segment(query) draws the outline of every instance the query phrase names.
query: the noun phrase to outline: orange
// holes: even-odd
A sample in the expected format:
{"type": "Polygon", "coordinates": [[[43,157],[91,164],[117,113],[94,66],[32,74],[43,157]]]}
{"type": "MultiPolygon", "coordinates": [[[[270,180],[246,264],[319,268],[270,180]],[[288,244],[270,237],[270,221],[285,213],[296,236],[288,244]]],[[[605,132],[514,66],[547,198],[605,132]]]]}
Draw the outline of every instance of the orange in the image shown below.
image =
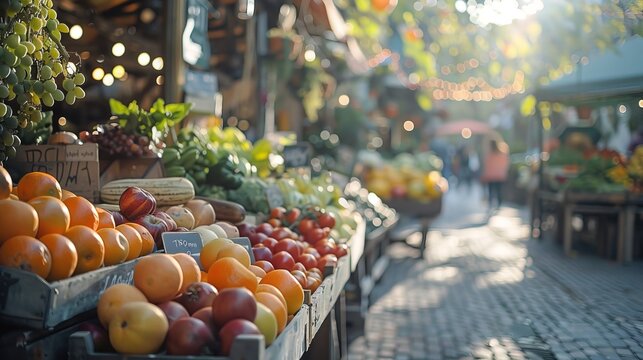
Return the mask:
{"type": "Polygon", "coordinates": [[[183,283],[183,275],[180,264],[171,256],[167,254],[152,254],[147,256],[140,258],[134,267],[134,285],[145,294],[146,298],[151,302],[156,304],[172,300],[178,295],[183,283]]]}
{"type": "Polygon", "coordinates": [[[257,287],[255,293],[265,292],[273,295],[278,298],[285,308],[287,307],[287,303],[281,291],[274,286],[273,285],[265,284],[260,283],[257,287]]]}
{"type": "Polygon", "coordinates": [[[59,199],[49,196],[40,196],[32,199],[28,202],[37,212],[39,220],[39,226],[37,234],[38,238],[48,234],[63,234],[69,229],[71,219],[69,211],[64,203],[59,199]]]}
{"type": "Polygon", "coordinates": [[[108,211],[104,209],[96,207],[95,209],[96,209],[98,215],[99,221],[97,229],[108,228],[115,228],[115,222],[113,217],[111,213],[108,211]]]}
{"type": "Polygon", "coordinates": [[[100,268],[102,266],[105,254],[105,249],[103,241],[97,233],[89,227],[81,225],[77,225],[69,228],[69,229],[64,235],[71,240],[74,244],[78,254],[78,263],[74,274],[80,274],[100,268]]]}
{"type": "Polygon", "coordinates": [[[279,289],[286,301],[288,314],[291,315],[295,314],[303,304],[304,296],[303,288],[292,274],[286,270],[278,269],[269,273],[262,279],[261,283],[273,285],[279,289]]]}
{"type": "Polygon", "coordinates": [[[249,254],[244,247],[238,244],[233,243],[231,244],[227,244],[221,247],[217,255],[217,259],[225,258],[226,257],[231,257],[237,260],[247,268],[250,266],[250,258],[249,254]]]}
{"type": "Polygon", "coordinates": [[[106,266],[119,264],[125,261],[129,252],[129,244],[127,238],[122,233],[115,229],[109,228],[98,229],[97,234],[102,238],[105,249],[104,264],[106,266]]]}
{"type": "Polygon", "coordinates": [[[191,256],[185,253],[178,253],[170,255],[179,263],[183,274],[183,284],[179,292],[182,293],[186,290],[188,286],[195,282],[201,281],[201,271],[198,264],[195,259],[191,256]]]}
{"type": "Polygon", "coordinates": [[[152,253],[154,249],[155,242],[153,237],[147,229],[141,225],[136,223],[127,223],[127,225],[132,227],[137,230],[142,240],[142,246],[141,251],[139,256],[143,256],[152,253]]]}
{"type": "Polygon", "coordinates": [[[4,242],[0,248],[0,265],[10,267],[17,268],[35,273],[43,278],[47,278],[51,269],[51,255],[45,244],[30,236],[20,235],[11,238],[4,242]]]}
{"type": "Polygon", "coordinates": [[[42,172],[31,172],[24,175],[18,183],[18,197],[23,201],[28,201],[39,196],[51,196],[61,200],[62,196],[62,190],[60,185],[56,178],[49,174],[42,172]]]}
{"type": "Polygon", "coordinates": [[[272,311],[276,318],[278,327],[278,333],[281,333],[285,327],[287,323],[287,318],[288,316],[286,306],[274,295],[270,293],[266,292],[259,292],[255,294],[256,301],[266,306],[272,311]]]}
{"type": "Polygon", "coordinates": [[[72,197],[76,197],[77,195],[72,192],[65,189],[62,189],[62,193],[61,200],[66,200],[68,198],[72,197]]]}
{"type": "Polygon", "coordinates": [[[226,257],[216,261],[208,270],[208,282],[213,285],[219,290],[236,287],[244,287],[253,292],[255,291],[258,283],[257,278],[254,273],[249,270],[236,259],[230,257],[226,257]]]}
{"type": "Polygon", "coordinates": [[[73,243],[69,239],[62,235],[58,234],[48,234],[39,239],[47,248],[51,254],[52,262],[51,270],[47,278],[48,281],[55,281],[69,278],[73,274],[78,262],[78,256],[77,251],[73,243]]]}
{"type": "Polygon", "coordinates": [[[0,166],[0,199],[7,199],[11,195],[13,188],[13,183],[11,178],[7,170],[0,166]]]}
{"type": "Polygon", "coordinates": [[[63,201],[69,210],[71,217],[70,226],[81,225],[87,226],[94,230],[98,230],[99,220],[98,213],[93,204],[83,197],[77,196],[68,198],[63,201]]]}
{"type": "Polygon", "coordinates": [[[208,273],[204,271],[201,270],[200,273],[201,271],[201,281],[204,282],[208,282],[208,273]]]}
{"type": "Polygon", "coordinates": [[[142,239],[139,233],[134,227],[130,226],[133,223],[127,223],[116,226],[116,230],[120,231],[126,238],[129,244],[129,252],[127,256],[126,260],[131,260],[136,258],[140,256],[142,248],[142,239]]]}
{"type": "Polygon", "coordinates": [[[17,200],[3,199],[5,200],[0,200],[0,245],[8,239],[18,235],[36,236],[39,222],[36,210],[27,203],[17,200]]]}
{"type": "Polygon", "coordinates": [[[97,306],[97,314],[102,326],[107,327],[114,315],[120,308],[123,304],[136,301],[143,302],[147,302],[147,299],[143,293],[134,286],[127,284],[116,284],[106,289],[100,297],[97,306]]]}
{"type": "Polygon", "coordinates": [[[259,278],[263,278],[266,274],[266,273],[263,269],[259,267],[254,265],[251,265],[248,267],[250,271],[251,271],[259,278]]]}
{"type": "Polygon", "coordinates": [[[200,253],[200,259],[202,268],[208,270],[213,263],[218,259],[218,253],[223,246],[227,244],[234,244],[230,239],[217,238],[207,243],[202,249],[200,253]]]}

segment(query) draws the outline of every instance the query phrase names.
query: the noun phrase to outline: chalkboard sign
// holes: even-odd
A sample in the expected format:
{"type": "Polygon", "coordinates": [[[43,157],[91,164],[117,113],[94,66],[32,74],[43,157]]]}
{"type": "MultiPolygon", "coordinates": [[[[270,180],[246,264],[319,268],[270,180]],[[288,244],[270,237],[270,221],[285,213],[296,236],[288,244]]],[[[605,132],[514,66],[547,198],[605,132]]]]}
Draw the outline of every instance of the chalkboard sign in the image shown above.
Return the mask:
{"type": "Polygon", "coordinates": [[[289,146],[285,146],[283,150],[284,164],[286,168],[292,168],[305,167],[309,166],[310,158],[310,148],[309,144],[305,143],[298,143],[298,144],[289,146]]]}
{"type": "Polygon", "coordinates": [[[164,246],[165,252],[169,254],[180,253],[186,253],[190,255],[199,254],[203,246],[203,242],[199,233],[195,232],[164,232],[162,235],[162,239],[164,246]]]}
{"type": "Polygon", "coordinates": [[[255,262],[254,254],[252,250],[252,246],[250,242],[248,237],[240,237],[236,238],[233,238],[229,239],[231,240],[236,244],[243,246],[249,254],[251,262],[251,264],[254,264],[255,262]]]}
{"type": "Polygon", "coordinates": [[[271,185],[266,188],[266,195],[269,206],[271,209],[277,207],[283,206],[284,202],[284,200],[281,191],[278,186],[274,185],[271,185]]]}

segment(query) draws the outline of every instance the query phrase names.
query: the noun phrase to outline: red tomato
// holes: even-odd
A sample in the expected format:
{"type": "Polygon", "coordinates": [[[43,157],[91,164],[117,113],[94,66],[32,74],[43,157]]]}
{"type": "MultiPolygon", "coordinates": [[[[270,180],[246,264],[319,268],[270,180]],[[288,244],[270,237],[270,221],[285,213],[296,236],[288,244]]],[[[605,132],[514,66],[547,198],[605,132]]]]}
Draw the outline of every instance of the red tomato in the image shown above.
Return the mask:
{"type": "Polygon", "coordinates": [[[293,271],[296,270],[303,271],[301,272],[306,272],[306,268],[305,267],[302,263],[298,262],[297,261],[293,267],[293,271]]]}
{"type": "Polygon", "coordinates": [[[286,211],[286,209],[282,207],[277,207],[270,210],[270,218],[282,220],[284,215],[286,211]]]}
{"type": "Polygon", "coordinates": [[[335,255],[339,258],[340,258],[347,255],[348,251],[348,247],[349,248],[347,244],[341,244],[337,245],[334,251],[334,255],[335,255]]]}
{"type": "Polygon", "coordinates": [[[327,227],[332,229],[334,227],[336,223],[335,219],[332,215],[328,213],[323,213],[325,214],[321,214],[318,218],[317,221],[320,227],[325,228],[327,227]]]}
{"type": "Polygon", "coordinates": [[[337,258],[334,254],[330,254],[323,256],[318,262],[318,264],[317,268],[323,271],[324,271],[325,267],[329,266],[336,267],[337,265],[337,258]]]}
{"type": "Polygon", "coordinates": [[[318,228],[310,230],[306,235],[305,238],[307,242],[314,245],[325,237],[324,231],[321,229],[318,228]]]}
{"type": "Polygon", "coordinates": [[[312,220],[307,218],[300,221],[298,229],[301,234],[305,234],[307,233],[311,230],[315,228],[315,222],[312,220]]]}
{"type": "Polygon", "coordinates": [[[296,222],[299,218],[301,214],[301,211],[297,208],[293,208],[285,214],[286,216],[286,221],[288,224],[292,224],[296,222]]]}
{"type": "Polygon", "coordinates": [[[279,219],[275,218],[270,218],[272,219],[267,220],[268,223],[275,228],[281,226],[281,221],[279,219]]]}
{"type": "Polygon", "coordinates": [[[284,269],[290,271],[294,268],[295,262],[293,258],[289,253],[284,251],[281,251],[274,254],[272,258],[271,262],[275,269],[284,269]]]}
{"type": "Polygon", "coordinates": [[[317,259],[313,254],[309,253],[304,253],[299,256],[296,260],[304,266],[306,270],[310,270],[311,268],[315,268],[317,265],[317,259]]]}

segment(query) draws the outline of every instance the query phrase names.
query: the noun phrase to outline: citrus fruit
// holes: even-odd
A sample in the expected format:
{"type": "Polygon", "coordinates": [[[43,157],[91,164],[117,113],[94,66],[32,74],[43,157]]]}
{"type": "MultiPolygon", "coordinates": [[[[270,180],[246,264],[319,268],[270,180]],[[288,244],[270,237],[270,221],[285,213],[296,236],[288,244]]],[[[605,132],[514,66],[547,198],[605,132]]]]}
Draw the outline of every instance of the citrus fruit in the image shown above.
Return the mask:
{"type": "Polygon", "coordinates": [[[119,230],[109,228],[98,229],[97,234],[102,238],[105,249],[104,265],[109,266],[119,264],[125,261],[129,252],[129,244],[127,238],[119,230]]]}
{"type": "Polygon", "coordinates": [[[37,212],[39,220],[39,225],[37,235],[38,238],[48,234],[62,234],[66,232],[70,225],[70,214],[65,204],[59,199],[49,196],[39,196],[32,199],[28,202],[37,212]]]}
{"type": "Polygon", "coordinates": [[[147,229],[141,225],[136,223],[127,223],[127,225],[132,227],[137,230],[142,240],[142,245],[139,257],[152,253],[154,249],[155,242],[153,237],[147,229]]]}
{"type": "Polygon", "coordinates": [[[115,228],[115,222],[113,217],[111,213],[108,211],[104,209],[96,207],[96,209],[99,219],[98,228],[96,229],[109,228],[115,228]]]}
{"type": "Polygon", "coordinates": [[[76,197],[76,194],[68,190],[64,189],[62,189],[61,201],[62,199],[63,201],[71,197],[76,197]]]}
{"type": "Polygon", "coordinates": [[[87,226],[93,230],[97,230],[99,223],[99,216],[93,204],[83,197],[77,196],[68,198],[63,201],[67,207],[71,216],[70,226],[81,225],[87,226]]]}
{"type": "Polygon", "coordinates": [[[261,284],[269,284],[274,286],[280,290],[286,301],[287,305],[287,310],[289,315],[295,314],[300,308],[303,303],[304,297],[303,289],[296,278],[289,272],[286,270],[278,269],[269,273],[261,280],[261,284]]]}
{"type": "Polygon", "coordinates": [[[179,263],[183,274],[183,284],[180,290],[182,294],[190,284],[201,281],[201,271],[195,259],[191,256],[185,253],[179,253],[170,255],[179,263]]]}
{"type": "Polygon", "coordinates": [[[74,274],[80,274],[100,268],[102,266],[105,254],[105,249],[102,238],[92,229],[83,225],[77,225],[69,228],[69,230],[63,235],[72,241],[78,253],[78,263],[74,274]]]}
{"type": "Polygon", "coordinates": [[[217,238],[207,243],[202,249],[200,253],[200,258],[201,264],[203,269],[209,269],[212,264],[217,260],[218,253],[223,246],[227,244],[233,244],[232,240],[221,238],[217,238]]]}
{"type": "Polygon", "coordinates": [[[208,282],[213,285],[219,290],[237,287],[244,287],[253,292],[256,290],[257,284],[257,278],[255,275],[236,259],[231,257],[226,257],[215,261],[208,270],[208,282]]]}
{"type": "Polygon", "coordinates": [[[183,275],[180,264],[171,256],[167,254],[153,254],[140,258],[134,267],[134,285],[143,292],[149,301],[153,303],[160,303],[174,299],[177,295],[182,287],[183,279],[183,275]]]}
{"type": "Polygon", "coordinates": [[[55,281],[69,278],[74,272],[78,262],[78,256],[77,251],[73,243],[63,235],[57,234],[48,234],[39,239],[47,248],[51,254],[52,264],[51,269],[46,279],[49,281],[55,281]]]}
{"type": "Polygon", "coordinates": [[[250,271],[251,271],[259,278],[263,278],[266,274],[266,272],[260,267],[253,265],[251,265],[248,267],[250,271]]]}
{"type": "Polygon", "coordinates": [[[51,196],[61,200],[62,196],[62,190],[60,185],[56,178],[49,174],[42,172],[30,172],[23,176],[18,183],[18,190],[17,194],[21,201],[28,201],[39,196],[51,196]]]}
{"type": "Polygon", "coordinates": [[[116,229],[123,234],[126,238],[129,244],[129,252],[127,256],[126,260],[131,260],[136,258],[140,256],[142,248],[142,239],[139,233],[134,227],[130,226],[132,223],[117,225],[116,229]]]}
{"type": "Polygon", "coordinates": [[[120,308],[123,304],[136,301],[147,302],[147,298],[145,296],[140,290],[133,286],[128,284],[116,284],[106,289],[100,297],[97,306],[97,314],[102,326],[107,327],[114,315],[120,308]]]}
{"type": "Polygon", "coordinates": [[[13,188],[13,183],[11,178],[7,170],[0,166],[0,200],[3,199],[7,199],[11,195],[13,188]]]}
{"type": "Polygon", "coordinates": [[[285,308],[287,308],[287,303],[283,295],[280,290],[275,287],[275,286],[267,284],[262,284],[260,283],[257,287],[256,291],[254,292],[257,293],[264,292],[272,294],[278,298],[285,308]]]}
{"type": "Polygon", "coordinates": [[[286,307],[274,294],[266,292],[257,292],[255,295],[257,302],[262,304],[268,307],[273,313],[277,321],[278,329],[278,333],[281,333],[285,327],[287,323],[287,318],[288,316],[286,307]]]}
{"type": "Polygon", "coordinates": [[[230,257],[234,258],[247,268],[250,266],[250,258],[249,254],[244,247],[238,244],[233,243],[231,244],[226,244],[222,246],[217,254],[217,259],[225,258],[226,257],[230,257]]]}
{"type": "Polygon", "coordinates": [[[51,255],[45,244],[30,236],[20,235],[6,240],[0,247],[0,265],[9,267],[18,268],[23,270],[32,272],[40,276],[44,279],[48,276],[51,269],[51,255]]]}
{"type": "Polygon", "coordinates": [[[0,225],[0,245],[9,238],[19,235],[35,236],[37,234],[38,226],[38,215],[35,209],[27,203],[17,200],[5,199],[0,201],[0,225]]]}

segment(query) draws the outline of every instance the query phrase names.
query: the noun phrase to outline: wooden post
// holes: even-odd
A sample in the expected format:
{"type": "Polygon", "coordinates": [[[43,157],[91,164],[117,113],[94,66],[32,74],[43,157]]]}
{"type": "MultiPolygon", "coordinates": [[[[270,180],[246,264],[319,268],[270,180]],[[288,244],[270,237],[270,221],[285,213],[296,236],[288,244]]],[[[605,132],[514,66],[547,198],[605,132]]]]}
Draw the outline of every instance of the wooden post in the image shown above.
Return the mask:
{"type": "Polygon", "coordinates": [[[185,67],[183,59],[182,42],[182,35],[184,30],[186,19],[186,0],[174,0],[166,2],[165,9],[166,32],[165,33],[165,75],[164,98],[166,103],[172,103],[181,102],[183,97],[183,87],[185,80],[185,67]]]}

